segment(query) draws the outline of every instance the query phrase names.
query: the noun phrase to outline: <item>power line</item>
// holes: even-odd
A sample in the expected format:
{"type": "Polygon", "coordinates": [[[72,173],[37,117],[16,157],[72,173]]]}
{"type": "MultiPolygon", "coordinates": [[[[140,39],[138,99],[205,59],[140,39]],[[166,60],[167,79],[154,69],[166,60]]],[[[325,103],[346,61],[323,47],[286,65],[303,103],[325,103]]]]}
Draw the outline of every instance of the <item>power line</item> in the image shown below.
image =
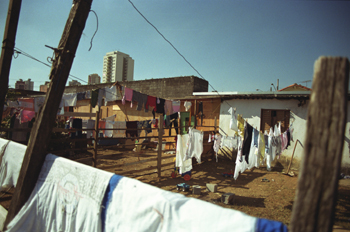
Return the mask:
{"type": "MultiPolygon", "coordinates": [[[[40,63],[50,68],[51,68],[51,65],[44,62],[36,58],[20,49],[16,47],[14,49],[15,54],[17,54],[16,59],[20,53],[21,54],[40,63]]],[[[70,78],[69,76],[70,79],[74,80],[73,78],[77,79],[86,83],[88,83],[88,82],[71,74],[69,74],[70,78]]]]}
{"type": "MultiPolygon", "coordinates": [[[[221,96],[215,88],[211,85],[209,81],[204,78],[199,72],[178,50],[162,33],[158,30],[156,26],[155,26],[139,11],[136,7],[131,0],[128,0],[129,2],[138,13],[143,17],[145,21],[149,24],[156,30],[158,34],[162,36],[165,41],[169,43],[174,50],[184,59],[187,64],[189,64],[192,69],[203,79],[207,81],[208,81],[209,86],[220,96],[221,96]]],[[[232,107],[226,100],[225,102],[231,107],[232,107]]]]}

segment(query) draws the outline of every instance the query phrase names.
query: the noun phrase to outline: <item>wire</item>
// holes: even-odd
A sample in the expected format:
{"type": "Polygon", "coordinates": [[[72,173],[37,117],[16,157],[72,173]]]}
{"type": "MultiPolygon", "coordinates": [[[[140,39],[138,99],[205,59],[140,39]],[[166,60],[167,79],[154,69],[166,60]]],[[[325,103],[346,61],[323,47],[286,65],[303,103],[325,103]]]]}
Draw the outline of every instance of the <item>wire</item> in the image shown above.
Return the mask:
{"type": "MultiPolygon", "coordinates": [[[[170,44],[171,46],[190,66],[201,78],[207,81],[199,72],[178,50],[171,42],[167,39],[166,38],[157,28],[157,27],[152,24],[143,14],[139,11],[131,0],[128,0],[129,2],[138,13],[143,17],[145,21],[149,24],[156,30],[158,34],[162,36],[164,40],[170,44]]],[[[221,96],[218,92],[208,81],[209,86],[220,96],[221,96]]],[[[225,102],[231,107],[232,107],[226,100],[225,102]]]]}
{"type": "Polygon", "coordinates": [[[92,43],[93,39],[96,34],[98,30],[98,17],[95,11],[91,10],[90,11],[94,13],[96,17],[97,25],[96,29],[91,39],[90,43],[90,47],[88,51],[90,51],[92,47],[92,43]]]}
{"type": "MultiPolygon", "coordinates": [[[[34,57],[20,49],[16,47],[14,49],[15,53],[24,55],[25,56],[38,62],[45,65],[46,66],[51,68],[51,65],[48,64],[34,57]]],[[[88,82],[71,74],[69,74],[69,78],[72,80],[76,79],[88,84],[88,82]]],[[[111,92],[104,90],[107,92],[112,94],[113,95],[118,96],[118,95],[111,92]]]]}

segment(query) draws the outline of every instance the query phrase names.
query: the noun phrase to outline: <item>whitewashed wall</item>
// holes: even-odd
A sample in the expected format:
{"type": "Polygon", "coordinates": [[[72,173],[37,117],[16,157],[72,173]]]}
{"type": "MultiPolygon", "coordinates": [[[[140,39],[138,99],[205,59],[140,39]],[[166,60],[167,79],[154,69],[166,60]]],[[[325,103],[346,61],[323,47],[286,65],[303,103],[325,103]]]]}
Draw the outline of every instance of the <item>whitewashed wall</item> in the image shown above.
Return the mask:
{"type": "MultiPolygon", "coordinates": [[[[295,145],[296,139],[300,140],[302,145],[304,145],[306,130],[306,124],[308,100],[305,105],[298,107],[299,101],[297,100],[288,100],[266,99],[232,99],[234,100],[222,101],[220,109],[220,116],[219,125],[222,130],[230,136],[234,136],[234,131],[229,128],[230,118],[231,117],[228,111],[231,106],[236,109],[236,114],[241,114],[248,123],[259,130],[260,130],[260,123],[261,109],[268,109],[283,110],[287,109],[290,110],[290,124],[292,124],[294,128],[294,142],[291,141],[291,145],[282,154],[282,158],[280,159],[290,160],[295,145]]],[[[348,104],[347,121],[345,132],[345,137],[342,161],[342,167],[346,168],[350,168],[349,145],[350,138],[349,134],[350,126],[350,104],[348,104]]],[[[298,143],[294,155],[293,162],[300,162],[303,154],[303,147],[298,143]]]]}

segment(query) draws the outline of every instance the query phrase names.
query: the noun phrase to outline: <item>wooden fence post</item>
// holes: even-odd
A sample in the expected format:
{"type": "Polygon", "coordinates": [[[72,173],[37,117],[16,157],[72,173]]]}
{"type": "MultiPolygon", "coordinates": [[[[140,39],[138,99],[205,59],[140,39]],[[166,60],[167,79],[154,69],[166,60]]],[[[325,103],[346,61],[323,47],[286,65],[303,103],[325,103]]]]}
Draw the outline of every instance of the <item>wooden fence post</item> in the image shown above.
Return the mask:
{"type": "Polygon", "coordinates": [[[50,73],[50,86],[43,106],[33,127],[24,157],[14,194],[12,198],[10,206],[5,223],[5,229],[8,224],[16,215],[28,199],[34,189],[47,153],[47,149],[59,106],[72,65],[80,38],[83,30],[92,4],[92,0],[75,0],[72,7],[68,18],[60,41],[58,47],[55,51],[55,56],[50,73]]]}
{"type": "Polygon", "coordinates": [[[161,176],[161,162],[163,149],[162,148],[163,142],[162,144],[163,130],[164,115],[162,113],[159,117],[159,124],[158,129],[159,127],[158,138],[158,157],[157,162],[158,178],[162,177],[161,176]]]}
{"type": "Polygon", "coordinates": [[[21,6],[21,0],[10,0],[9,5],[6,22],[2,44],[0,60],[0,119],[2,120],[3,109],[6,95],[8,90],[8,85],[10,69],[12,60],[12,56],[14,52],[15,42],[16,35],[20,12],[21,6]]]}
{"type": "Polygon", "coordinates": [[[97,146],[99,135],[99,113],[101,112],[97,111],[96,110],[95,125],[95,131],[94,142],[94,146],[93,161],[92,159],[93,163],[93,167],[96,167],[97,163],[97,146]]]}
{"type": "Polygon", "coordinates": [[[348,59],[339,57],[334,58],[328,57],[321,57],[315,62],[314,73],[314,77],[308,110],[306,139],[304,153],[299,176],[296,194],[296,199],[293,205],[292,215],[290,227],[290,231],[295,232],[300,231],[307,232],[316,231],[320,232],[327,231],[332,231],[337,194],[338,183],[344,140],[344,134],[347,116],[348,93],[349,63],[348,59]]]}

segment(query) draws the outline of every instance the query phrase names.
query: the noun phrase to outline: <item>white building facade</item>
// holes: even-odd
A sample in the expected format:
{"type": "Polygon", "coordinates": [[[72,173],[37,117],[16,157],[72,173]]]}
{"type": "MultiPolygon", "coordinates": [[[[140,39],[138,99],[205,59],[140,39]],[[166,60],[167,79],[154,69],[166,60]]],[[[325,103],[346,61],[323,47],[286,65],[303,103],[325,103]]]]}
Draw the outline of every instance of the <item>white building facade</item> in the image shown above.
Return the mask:
{"type": "MultiPolygon", "coordinates": [[[[277,162],[289,163],[295,146],[297,141],[299,141],[296,147],[292,162],[292,166],[298,168],[304,154],[304,147],[306,138],[307,116],[310,92],[306,91],[304,92],[287,92],[259,94],[260,93],[251,93],[247,94],[241,93],[232,93],[228,94],[222,93],[218,93],[222,96],[227,95],[221,99],[223,100],[220,107],[220,115],[219,122],[220,132],[222,135],[235,136],[235,131],[230,128],[230,124],[231,114],[228,112],[231,107],[236,109],[236,114],[241,114],[245,121],[258,130],[263,131],[281,121],[282,133],[289,127],[293,126],[293,140],[288,148],[282,152],[281,158],[274,161],[277,162]],[[274,98],[270,96],[274,94],[274,98]]],[[[347,117],[347,121],[345,129],[343,152],[341,166],[343,170],[350,170],[350,101],[348,101],[347,117]]]]}
{"type": "Polygon", "coordinates": [[[120,81],[133,81],[134,71],[134,60],[127,54],[118,51],[114,51],[112,52],[107,53],[104,57],[103,68],[103,72],[102,83],[106,83],[120,81]]]}

